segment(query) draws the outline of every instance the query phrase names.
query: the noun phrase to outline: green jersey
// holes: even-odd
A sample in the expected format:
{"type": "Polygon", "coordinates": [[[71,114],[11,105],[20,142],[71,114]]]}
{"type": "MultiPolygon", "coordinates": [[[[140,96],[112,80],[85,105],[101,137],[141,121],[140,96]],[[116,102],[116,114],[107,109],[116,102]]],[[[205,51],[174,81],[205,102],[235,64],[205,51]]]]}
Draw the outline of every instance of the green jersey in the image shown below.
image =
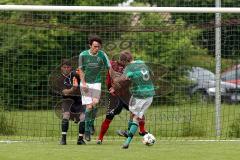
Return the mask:
{"type": "Polygon", "coordinates": [[[123,74],[129,78],[131,79],[132,83],[131,92],[134,97],[143,98],[151,97],[155,95],[154,86],[152,82],[151,76],[152,76],[150,69],[147,67],[143,61],[137,60],[138,61],[134,61],[126,66],[126,67],[123,74]]]}
{"type": "Polygon", "coordinates": [[[88,83],[101,83],[101,70],[105,68],[105,67],[109,69],[110,68],[110,64],[109,60],[107,56],[103,51],[99,50],[97,54],[95,55],[91,54],[90,51],[91,50],[86,50],[82,52],[81,52],[79,56],[79,68],[80,68],[84,71],[85,75],[85,81],[88,83]]]}

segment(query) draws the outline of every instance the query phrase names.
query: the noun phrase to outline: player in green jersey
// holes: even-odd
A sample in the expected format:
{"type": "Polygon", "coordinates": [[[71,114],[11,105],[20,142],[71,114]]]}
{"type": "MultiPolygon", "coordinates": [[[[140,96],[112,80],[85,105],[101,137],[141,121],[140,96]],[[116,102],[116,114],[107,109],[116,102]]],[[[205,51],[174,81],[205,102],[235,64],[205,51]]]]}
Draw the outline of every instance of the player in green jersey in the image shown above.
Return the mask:
{"type": "Polygon", "coordinates": [[[131,126],[130,124],[130,129],[128,133],[128,137],[122,147],[123,149],[127,149],[133,137],[137,130],[139,125],[139,121],[143,118],[144,113],[151,104],[153,100],[153,97],[155,94],[154,86],[151,77],[152,79],[152,72],[144,62],[140,60],[135,60],[135,62],[132,58],[132,60],[125,68],[123,73],[124,77],[121,78],[121,82],[127,79],[131,81],[132,82],[130,90],[131,90],[132,96],[129,103],[129,109],[133,117],[133,120],[131,126]]]}
{"type": "Polygon", "coordinates": [[[110,70],[111,66],[108,58],[106,54],[101,49],[102,42],[100,38],[97,36],[91,36],[88,41],[90,49],[84,51],[80,53],[79,58],[79,63],[78,72],[80,76],[81,82],[80,86],[82,95],[82,105],[86,105],[85,118],[85,139],[88,141],[92,140],[90,135],[94,133],[94,129],[93,125],[94,121],[94,111],[95,107],[99,102],[100,97],[101,93],[101,71],[105,69],[110,70]]]}

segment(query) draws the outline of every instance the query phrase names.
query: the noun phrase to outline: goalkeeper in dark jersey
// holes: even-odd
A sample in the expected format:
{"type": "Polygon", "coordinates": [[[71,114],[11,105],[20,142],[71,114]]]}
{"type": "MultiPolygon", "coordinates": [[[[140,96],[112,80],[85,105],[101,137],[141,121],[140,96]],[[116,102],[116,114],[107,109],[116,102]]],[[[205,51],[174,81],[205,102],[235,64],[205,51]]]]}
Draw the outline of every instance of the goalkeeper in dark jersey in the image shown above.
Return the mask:
{"type": "Polygon", "coordinates": [[[69,120],[76,121],[74,122],[79,124],[79,134],[77,144],[79,145],[86,144],[83,139],[85,122],[84,123],[85,116],[84,112],[85,108],[82,104],[81,99],[81,95],[79,87],[80,81],[80,79],[78,75],[75,70],[72,70],[72,67],[69,61],[65,59],[62,60],[61,69],[61,74],[54,83],[55,85],[55,89],[53,90],[59,90],[59,91],[63,99],[62,104],[62,109],[63,113],[62,118],[62,137],[60,143],[62,145],[66,145],[67,143],[66,139],[69,126],[69,120]],[[69,101],[72,102],[69,106],[69,101]]]}
{"type": "Polygon", "coordinates": [[[122,81],[130,80],[131,82],[131,88],[130,88],[132,96],[129,102],[129,109],[133,117],[133,120],[128,133],[128,137],[122,147],[123,149],[127,149],[128,148],[130,143],[138,128],[140,122],[145,112],[151,104],[153,100],[153,97],[155,94],[154,86],[151,77],[152,79],[152,74],[151,70],[147,67],[143,61],[139,60],[134,61],[133,58],[131,62],[127,64],[126,68],[124,70],[123,74],[119,80],[119,84],[121,80],[122,81]]]}
{"type": "MultiPolygon", "coordinates": [[[[107,86],[111,93],[109,96],[110,103],[107,109],[106,117],[104,121],[102,123],[100,132],[98,137],[97,144],[102,144],[103,138],[108,129],[110,124],[113,120],[114,116],[120,114],[123,108],[127,110],[129,110],[128,106],[131,95],[130,90],[129,92],[130,81],[125,81],[121,84],[125,86],[118,85],[114,82],[115,78],[117,82],[117,80],[123,73],[123,71],[127,63],[128,63],[132,60],[132,56],[130,52],[125,51],[120,53],[119,60],[115,61],[110,61],[112,67],[112,71],[111,78],[109,72],[107,75],[106,82],[107,86]],[[115,88],[114,92],[113,88],[115,88]]],[[[148,132],[146,132],[144,126],[145,122],[144,119],[144,115],[139,124],[140,128],[140,133],[138,134],[143,135],[148,132]]],[[[127,136],[127,132],[119,130],[118,133],[123,135],[121,136],[127,136]]],[[[132,116],[129,121],[129,127],[132,123],[132,116]]]]}

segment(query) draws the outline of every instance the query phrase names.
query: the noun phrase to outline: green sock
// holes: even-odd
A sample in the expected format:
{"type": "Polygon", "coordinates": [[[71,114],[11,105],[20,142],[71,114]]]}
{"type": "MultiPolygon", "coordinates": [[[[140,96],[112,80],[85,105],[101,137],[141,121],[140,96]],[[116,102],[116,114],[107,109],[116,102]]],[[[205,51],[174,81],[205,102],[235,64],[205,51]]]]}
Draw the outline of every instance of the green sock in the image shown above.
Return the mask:
{"type": "Polygon", "coordinates": [[[97,114],[97,110],[98,110],[95,106],[92,110],[91,114],[90,115],[90,125],[93,126],[94,124],[95,119],[97,114]]]}
{"type": "Polygon", "coordinates": [[[129,144],[131,141],[138,128],[138,123],[134,122],[132,122],[131,127],[128,134],[128,138],[126,139],[125,144],[129,144]]]}
{"type": "Polygon", "coordinates": [[[92,113],[92,118],[94,121],[97,115],[98,109],[97,107],[94,107],[92,113]]]}
{"type": "Polygon", "coordinates": [[[89,121],[89,125],[91,126],[94,126],[94,121],[96,120],[92,119],[89,121]]]}
{"type": "Polygon", "coordinates": [[[133,121],[131,120],[129,120],[128,123],[128,132],[130,129],[133,121]]]}
{"type": "Polygon", "coordinates": [[[90,129],[91,119],[91,114],[92,110],[86,109],[85,112],[85,132],[89,132],[90,131],[89,127],[90,129]]]}

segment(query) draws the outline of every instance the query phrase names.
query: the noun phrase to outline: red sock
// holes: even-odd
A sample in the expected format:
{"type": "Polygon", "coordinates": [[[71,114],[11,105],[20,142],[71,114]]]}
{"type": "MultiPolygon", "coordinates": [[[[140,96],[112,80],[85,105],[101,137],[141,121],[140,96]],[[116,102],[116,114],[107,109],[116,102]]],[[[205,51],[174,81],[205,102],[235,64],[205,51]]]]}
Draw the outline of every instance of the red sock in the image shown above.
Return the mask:
{"type": "Polygon", "coordinates": [[[144,118],[140,120],[139,123],[139,129],[141,133],[147,132],[145,130],[145,119],[144,118]]]}
{"type": "Polygon", "coordinates": [[[97,139],[102,140],[103,140],[103,137],[108,129],[110,124],[112,120],[106,119],[102,122],[100,133],[99,136],[99,138],[97,139]]]}

